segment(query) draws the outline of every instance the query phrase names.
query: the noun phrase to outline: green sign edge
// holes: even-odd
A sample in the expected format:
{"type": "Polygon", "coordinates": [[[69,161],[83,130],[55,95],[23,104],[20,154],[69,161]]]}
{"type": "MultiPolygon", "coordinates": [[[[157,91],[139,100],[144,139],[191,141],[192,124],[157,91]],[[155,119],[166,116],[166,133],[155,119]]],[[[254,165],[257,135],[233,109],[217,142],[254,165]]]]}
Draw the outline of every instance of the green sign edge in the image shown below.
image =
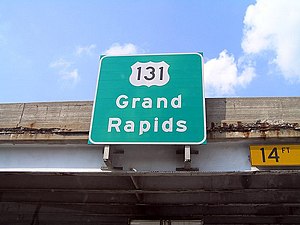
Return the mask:
{"type": "Polygon", "coordinates": [[[88,140],[88,144],[101,145],[117,144],[136,145],[150,144],[151,145],[195,145],[206,144],[207,133],[206,132],[206,112],[205,101],[204,80],[204,69],[203,62],[204,64],[203,56],[203,52],[196,52],[192,53],[173,53],[151,54],[145,54],[123,55],[102,55],[98,58],[100,59],[99,63],[97,81],[95,94],[93,104],[92,114],[91,118],[89,134],[88,140]],[[95,104],[98,90],[101,63],[104,58],[113,57],[120,57],[120,56],[124,57],[145,56],[160,56],[163,55],[195,55],[200,56],[200,57],[202,64],[202,81],[203,89],[202,87],[203,105],[203,119],[204,117],[203,125],[204,135],[202,140],[198,142],[96,142],[92,140],[91,135],[92,130],[95,104]]]}

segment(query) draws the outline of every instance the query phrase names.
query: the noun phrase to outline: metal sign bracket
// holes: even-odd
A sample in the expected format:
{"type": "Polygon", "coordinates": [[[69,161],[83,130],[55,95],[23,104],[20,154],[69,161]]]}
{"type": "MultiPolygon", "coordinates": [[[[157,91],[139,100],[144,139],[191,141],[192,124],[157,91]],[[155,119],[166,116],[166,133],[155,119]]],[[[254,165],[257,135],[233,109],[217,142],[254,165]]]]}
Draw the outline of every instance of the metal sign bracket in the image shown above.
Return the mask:
{"type": "Polygon", "coordinates": [[[113,165],[113,157],[111,157],[115,154],[124,154],[124,150],[118,150],[112,151],[111,145],[105,145],[103,149],[103,162],[104,162],[106,166],[105,167],[101,167],[101,169],[106,170],[123,170],[123,167],[117,167],[113,165]]]}
{"type": "Polygon", "coordinates": [[[191,146],[189,145],[185,145],[183,151],[181,150],[177,151],[176,154],[184,154],[184,162],[183,160],[184,165],[183,168],[176,168],[176,171],[199,171],[199,168],[192,168],[191,165],[192,160],[191,159],[191,154],[198,154],[198,151],[196,150],[191,150],[191,146]]]}

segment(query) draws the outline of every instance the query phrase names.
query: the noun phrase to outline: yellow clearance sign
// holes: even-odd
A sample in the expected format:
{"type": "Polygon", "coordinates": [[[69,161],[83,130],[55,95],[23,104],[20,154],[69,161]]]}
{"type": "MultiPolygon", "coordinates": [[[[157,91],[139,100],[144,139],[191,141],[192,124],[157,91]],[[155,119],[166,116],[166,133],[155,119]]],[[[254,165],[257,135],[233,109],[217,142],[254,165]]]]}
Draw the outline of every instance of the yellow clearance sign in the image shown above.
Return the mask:
{"type": "Polygon", "coordinates": [[[300,145],[287,144],[285,145],[251,145],[250,148],[251,165],[254,166],[299,166],[300,164],[300,145]]]}

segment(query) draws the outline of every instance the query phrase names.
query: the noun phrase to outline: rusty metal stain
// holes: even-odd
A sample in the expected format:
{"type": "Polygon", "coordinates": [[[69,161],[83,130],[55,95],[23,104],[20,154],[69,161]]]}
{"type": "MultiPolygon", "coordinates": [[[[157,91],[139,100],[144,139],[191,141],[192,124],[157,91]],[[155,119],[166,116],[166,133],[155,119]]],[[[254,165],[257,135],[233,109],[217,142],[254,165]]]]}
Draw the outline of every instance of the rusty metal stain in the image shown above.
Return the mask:
{"type": "MultiPolygon", "coordinates": [[[[292,123],[284,122],[280,123],[276,122],[277,123],[272,123],[260,120],[255,123],[243,123],[239,121],[238,120],[236,124],[228,124],[224,122],[223,121],[222,125],[217,126],[217,124],[213,122],[211,122],[211,127],[207,129],[208,134],[210,134],[216,132],[224,133],[227,132],[242,132],[246,138],[249,137],[250,133],[255,131],[257,132],[261,132],[261,137],[267,137],[266,132],[271,131],[275,131],[278,136],[280,135],[280,130],[291,130],[300,131],[300,127],[298,123],[292,123]]],[[[213,135],[208,135],[211,136],[213,135]]]]}
{"type": "MultiPolygon", "coordinates": [[[[230,124],[223,122],[222,125],[218,125],[217,123],[211,122],[211,126],[207,130],[208,138],[213,139],[217,138],[216,133],[228,133],[235,132],[242,133],[244,138],[250,138],[251,134],[255,132],[260,133],[260,137],[264,138],[268,138],[268,132],[274,132],[277,137],[281,137],[281,131],[288,131],[286,132],[293,131],[300,132],[300,127],[298,123],[273,123],[257,121],[256,123],[243,123],[238,120],[236,124],[230,123],[230,124]]],[[[59,135],[68,136],[87,135],[89,132],[88,130],[76,131],[72,131],[72,129],[54,128],[34,128],[34,123],[29,127],[24,127],[20,126],[12,128],[0,128],[0,135],[21,134],[55,134],[59,135]]]]}
{"type": "Polygon", "coordinates": [[[17,134],[54,134],[67,136],[70,135],[84,135],[88,134],[88,131],[73,131],[70,129],[52,128],[42,128],[36,129],[38,128],[32,128],[24,127],[18,126],[20,127],[10,128],[0,128],[0,135],[17,134]]]}

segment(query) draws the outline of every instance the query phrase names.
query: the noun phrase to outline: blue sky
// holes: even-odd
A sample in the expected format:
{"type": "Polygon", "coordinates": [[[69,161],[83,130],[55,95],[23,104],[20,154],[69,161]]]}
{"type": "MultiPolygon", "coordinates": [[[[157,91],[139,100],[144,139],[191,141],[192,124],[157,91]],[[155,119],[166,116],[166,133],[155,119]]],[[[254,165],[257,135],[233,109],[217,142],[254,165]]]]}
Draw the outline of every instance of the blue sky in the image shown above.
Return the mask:
{"type": "Polygon", "coordinates": [[[300,96],[300,58],[298,54],[300,50],[300,0],[260,0],[256,1],[216,0],[150,0],[88,1],[52,0],[36,1],[0,0],[0,102],[32,102],[82,100],[93,100],[98,72],[99,54],[117,54],[204,52],[205,64],[204,68],[206,93],[206,97],[245,97],[268,96],[300,96]]]}

